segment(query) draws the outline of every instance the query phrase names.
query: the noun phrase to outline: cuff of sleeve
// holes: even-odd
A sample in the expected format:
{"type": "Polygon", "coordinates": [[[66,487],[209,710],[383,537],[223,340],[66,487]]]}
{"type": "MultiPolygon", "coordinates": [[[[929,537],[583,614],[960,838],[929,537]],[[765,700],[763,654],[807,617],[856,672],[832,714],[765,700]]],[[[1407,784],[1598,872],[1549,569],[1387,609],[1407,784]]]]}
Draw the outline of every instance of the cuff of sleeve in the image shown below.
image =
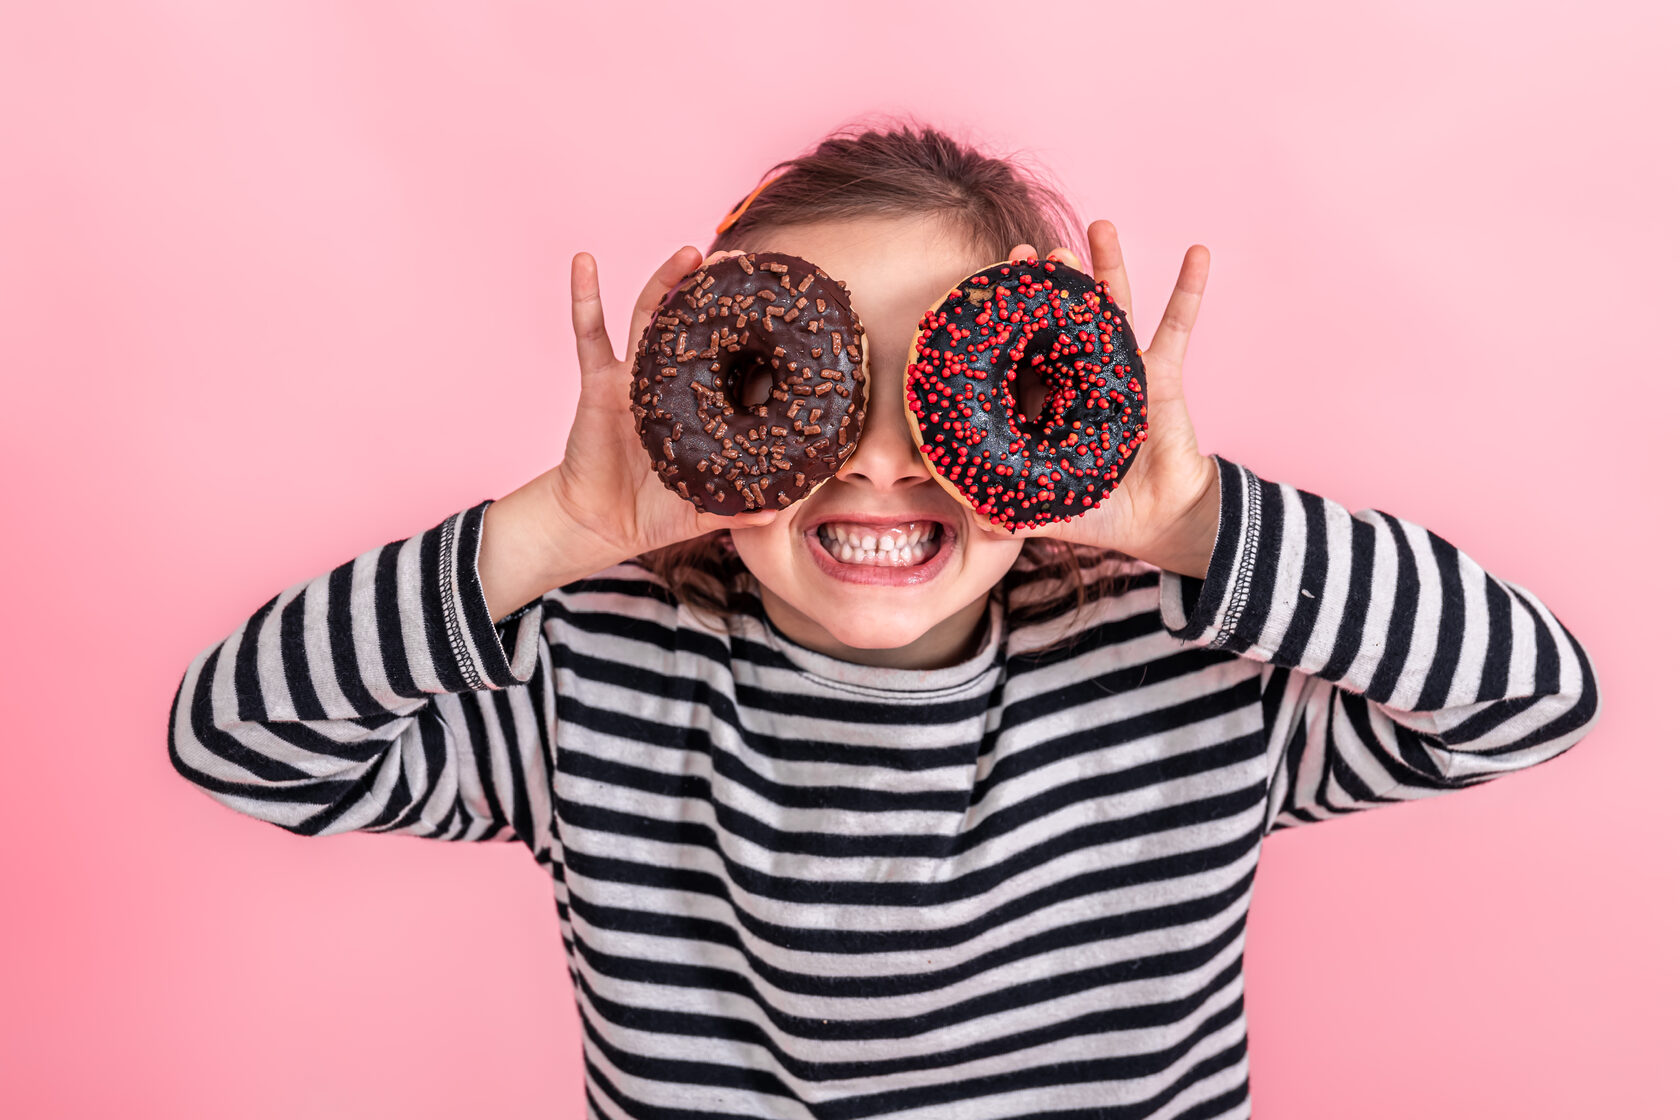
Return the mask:
{"type": "Polygon", "coordinates": [[[1213,649],[1228,646],[1249,606],[1261,535],[1262,481],[1246,468],[1215,455],[1220,481],[1220,515],[1215,544],[1205,580],[1163,570],[1160,581],[1160,611],[1169,634],[1213,649]]]}
{"type": "Polygon", "coordinates": [[[469,689],[504,688],[528,682],[537,665],[542,623],[541,598],[530,601],[497,624],[490,616],[479,575],[478,562],[483,517],[492,500],[487,499],[445,520],[440,537],[439,570],[442,582],[444,620],[455,665],[469,689]]]}

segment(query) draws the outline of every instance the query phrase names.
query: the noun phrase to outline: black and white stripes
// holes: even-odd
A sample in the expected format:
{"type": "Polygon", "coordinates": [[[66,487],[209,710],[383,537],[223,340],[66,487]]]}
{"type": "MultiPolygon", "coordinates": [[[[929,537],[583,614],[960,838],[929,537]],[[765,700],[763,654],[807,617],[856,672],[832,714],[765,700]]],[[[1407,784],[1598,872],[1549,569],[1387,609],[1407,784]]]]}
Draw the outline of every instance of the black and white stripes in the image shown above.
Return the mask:
{"type": "Polygon", "coordinates": [[[1431,531],[1375,510],[1357,514],[1283,484],[1268,483],[1222,459],[1221,558],[1257,551],[1267,563],[1210,568],[1208,584],[1166,574],[1161,608],[1169,630],[1183,637],[1266,661],[1259,678],[1272,754],[1281,762],[1271,790],[1272,827],[1287,827],[1387,800],[1409,799],[1477,782],[1548,759],[1584,735],[1597,713],[1597,693],[1589,658],[1577,642],[1529,591],[1497,579],[1431,531]]]}
{"type": "Polygon", "coordinates": [[[1259,846],[1267,831],[1474,784],[1561,754],[1597,719],[1597,693],[1587,655],[1543,605],[1426,530],[1378,512],[1355,513],[1221,461],[1222,526],[1207,580],[1190,580],[1102,553],[1091,572],[1126,570],[1129,583],[1081,612],[1070,644],[1033,653],[1069,621],[1045,572],[1021,565],[993,592],[986,643],[963,664],[926,672],[859,667],[792,644],[748,597],[727,636],[705,628],[643,567],[628,562],[554,591],[493,626],[475,566],[485,502],[281,593],[188,668],[170,716],[170,754],[179,772],[226,806],[306,836],[364,829],[447,839],[521,841],[551,873],[583,1029],[591,1117],[1239,1117],[1249,1115],[1241,956],[1259,846]]]}

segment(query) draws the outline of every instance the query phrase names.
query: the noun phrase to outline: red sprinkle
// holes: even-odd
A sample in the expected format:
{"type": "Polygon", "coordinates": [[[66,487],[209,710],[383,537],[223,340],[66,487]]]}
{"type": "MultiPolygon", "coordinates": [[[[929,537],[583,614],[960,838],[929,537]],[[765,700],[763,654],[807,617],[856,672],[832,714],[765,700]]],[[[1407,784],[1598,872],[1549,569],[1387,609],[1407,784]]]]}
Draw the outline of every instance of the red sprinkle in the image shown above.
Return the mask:
{"type": "Polygon", "coordinates": [[[984,517],[1013,529],[1073,519],[1067,508],[1094,506],[1118,483],[1148,431],[1141,375],[1128,378],[1138,357],[1125,345],[1126,333],[1092,325],[1124,322],[1106,283],[1094,283],[1070,266],[1063,266],[1062,287],[1042,277],[1057,271],[1056,263],[1028,258],[978,273],[922,316],[906,381],[906,407],[924,434],[920,452],[984,517]],[[1017,410],[1021,368],[1033,369],[1042,380],[1044,396],[1037,422],[1024,420],[1017,410]],[[1035,333],[1052,325],[1058,328],[1048,346],[1033,341],[1035,333]],[[975,289],[996,289],[983,299],[975,289]]]}

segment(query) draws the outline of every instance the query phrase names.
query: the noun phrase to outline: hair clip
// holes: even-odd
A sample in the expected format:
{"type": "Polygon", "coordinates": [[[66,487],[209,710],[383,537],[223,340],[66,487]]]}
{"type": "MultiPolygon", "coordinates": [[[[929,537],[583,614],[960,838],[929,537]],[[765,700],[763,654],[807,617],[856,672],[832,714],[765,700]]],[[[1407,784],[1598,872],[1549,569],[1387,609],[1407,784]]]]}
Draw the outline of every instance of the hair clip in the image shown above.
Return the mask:
{"type": "Polygon", "coordinates": [[[736,222],[762,190],[786,172],[786,169],[764,180],[739,204],[730,212],[716,228],[715,233],[720,235],[736,222]]]}

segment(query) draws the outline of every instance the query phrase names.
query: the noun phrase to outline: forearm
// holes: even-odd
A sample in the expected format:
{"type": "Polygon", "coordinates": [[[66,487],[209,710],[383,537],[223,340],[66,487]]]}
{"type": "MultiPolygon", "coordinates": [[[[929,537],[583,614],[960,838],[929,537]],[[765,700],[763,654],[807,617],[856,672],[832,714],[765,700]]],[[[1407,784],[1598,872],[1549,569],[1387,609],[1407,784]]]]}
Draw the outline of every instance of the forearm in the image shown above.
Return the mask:
{"type": "Polygon", "coordinates": [[[1221,462],[1222,514],[1217,546],[1205,581],[1163,578],[1163,614],[1174,633],[1326,679],[1397,711],[1444,714],[1450,726],[1490,703],[1550,697],[1547,708],[1570,707],[1591,689],[1591,667],[1577,642],[1535,596],[1486,572],[1469,556],[1425,528],[1377,511],[1352,512],[1329,500],[1257,477],[1229,462],[1221,462]]]}
{"type": "Polygon", "coordinates": [[[539,614],[532,612],[506,628],[492,627],[472,572],[487,500],[411,537],[381,545],[273,597],[226,638],[198,654],[184,674],[169,715],[169,754],[178,773],[230,808],[306,836],[353,830],[398,831],[447,839],[533,839],[531,820],[514,808],[544,795],[541,696],[552,680],[539,614]],[[476,693],[504,690],[497,704],[512,715],[503,722],[484,720],[487,705],[476,693]]]}
{"type": "Polygon", "coordinates": [[[568,519],[554,497],[555,471],[548,471],[490,505],[485,513],[478,562],[479,577],[491,618],[498,623],[512,611],[552,590],[629,558],[616,553],[568,519]]]}
{"type": "Polygon", "coordinates": [[[1163,572],[1160,609],[1169,634],[1266,663],[1258,681],[1268,754],[1274,768],[1266,829],[1304,824],[1352,811],[1466,787],[1555,758],[1584,736],[1598,719],[1598,692],[1592,664],[1574,636],[1530,592],[1492,576],[1461,551],[1422,527],[1371,509],[1359,512],[1221,461],[1222,513],[1218,539],[1204,580],[1163,572]]]}

